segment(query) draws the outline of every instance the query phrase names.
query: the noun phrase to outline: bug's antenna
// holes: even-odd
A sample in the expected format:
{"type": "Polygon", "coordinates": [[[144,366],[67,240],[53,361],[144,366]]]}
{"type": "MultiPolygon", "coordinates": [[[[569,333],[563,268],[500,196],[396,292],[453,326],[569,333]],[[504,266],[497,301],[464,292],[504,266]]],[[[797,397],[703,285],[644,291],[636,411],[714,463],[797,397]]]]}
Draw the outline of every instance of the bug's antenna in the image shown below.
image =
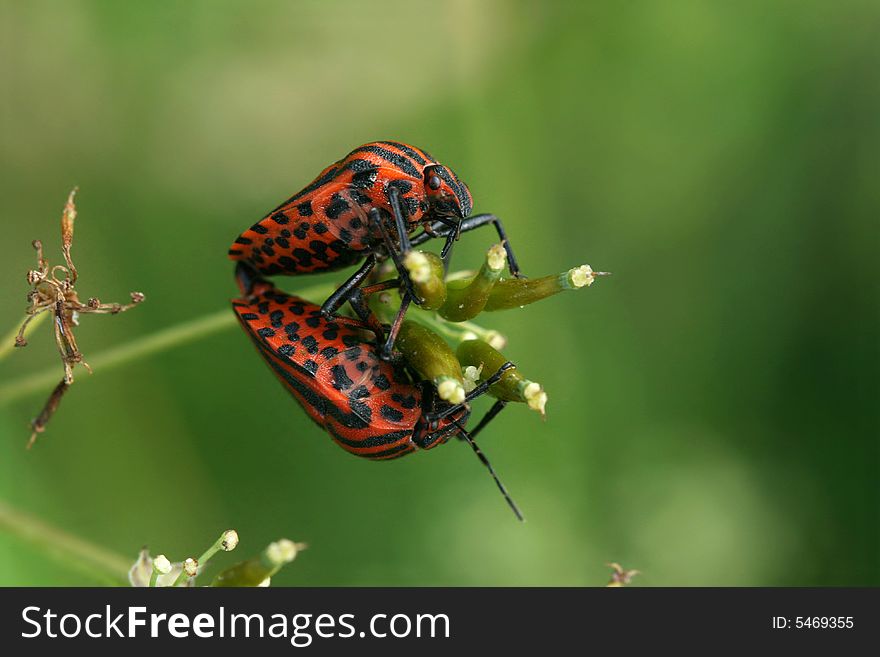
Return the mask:
{"type": "Polygon", "coordinates": [[[475,453],[480,460],[486,467],[509,506],[516,516],[518,520],[524,522],[524,518],[521,512],[500,480],[494,470],[487,458],[476,443],[460,425],[456,420],[455,424],[459,429],[459,435],[470,444],[475,453]]]}

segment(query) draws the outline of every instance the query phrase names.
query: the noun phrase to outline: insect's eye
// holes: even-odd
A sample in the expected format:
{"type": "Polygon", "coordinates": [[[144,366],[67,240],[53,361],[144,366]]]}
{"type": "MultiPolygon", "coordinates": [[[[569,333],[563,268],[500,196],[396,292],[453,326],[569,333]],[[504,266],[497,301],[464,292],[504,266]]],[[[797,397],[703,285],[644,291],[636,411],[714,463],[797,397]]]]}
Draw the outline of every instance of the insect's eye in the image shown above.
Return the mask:
{"type": "Polygon", "coordinates": [[[438,190],[441,186],[442,182],[440,178],[436,175],[431,175],[428,180],[428,187],[433,190],[438,190]]]}

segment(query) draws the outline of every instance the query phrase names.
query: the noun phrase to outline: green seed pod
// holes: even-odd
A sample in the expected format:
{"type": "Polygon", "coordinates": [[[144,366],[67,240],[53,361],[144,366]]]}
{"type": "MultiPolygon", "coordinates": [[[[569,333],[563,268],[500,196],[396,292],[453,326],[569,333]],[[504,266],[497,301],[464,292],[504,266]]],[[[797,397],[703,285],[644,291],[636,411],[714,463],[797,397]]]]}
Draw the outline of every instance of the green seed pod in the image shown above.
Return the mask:
{"type": "MultiPolygon", "coordinates": [[[[463,341],[458,347],[456,354],[464,368],[466,384],[470,382],[477,383],[485,380],[497,371],[508,359],[501,353],[485,342],[478,340],[463,341]]],[[[526,403],[532,409],[544,415],[547,396],[539,384],[524,378],[516,368],[504,373],[500,381],[489,388],[488,394],[500,400],[526,403]]]]}
{"type": "Polygon", "coordinates": [[[432,382],[436,388],[441,399],[453,404],[463,403],[465,395],[461,365],[450,347],[444,339],[426,327],[411,320],[405,320],[402,324],[395,345],[412,368],[423,378],[432,382]]]}
{"type": "Polygon", "coordinates": [[[488,250],[485,261],[479,272],[472,278],[464,280],[453,280],[447,282],[447,297],[445,302],[438,310],[440,316],[450,321],[459,322],[473,318],[483,310],[496,283],[499,279],[506,264],[506,253],[501,243],[493,246],[488,250]]]}
{"type": "Polygon", "coordinates": [[[483,310],[490,311],[504,310],[524,306],[567,290],[577,290],[592,285],[595,276],[605,276],[608,272],[594,272],[589,265],[583,265],[557,275],[552,275],[535,279],[512,279],[499,281],[493,288],[483,310]]]}
{"type": "Polygon", "coordinates": [[[422,302],[420,308],[431,311],[439,309],[447,299],[447,288],[444,280],[445,274],[443,263],[439,256],[433,253],[413,250],[407,253],[404,259],[404,264],[408,271],[415,291],[421,298],[422,302]]]}

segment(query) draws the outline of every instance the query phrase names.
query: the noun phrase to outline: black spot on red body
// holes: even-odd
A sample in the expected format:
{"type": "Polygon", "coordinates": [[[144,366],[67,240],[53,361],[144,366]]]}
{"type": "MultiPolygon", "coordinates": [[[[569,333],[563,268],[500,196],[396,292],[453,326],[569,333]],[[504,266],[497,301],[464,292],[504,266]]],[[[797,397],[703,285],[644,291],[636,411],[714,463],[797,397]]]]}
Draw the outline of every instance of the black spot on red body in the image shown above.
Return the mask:
{"type": "Polygon", "coordinates": [[[293,255],[303,267],[311,267],[312,263],[312,256],[310,252],[304,249],[300,248],[296,248],[292,251],[293,255]]]}
{"type": "Polygon", "coordinates": [[[403,408],[407,409],[411,409],[415,408],[416,404],[416,398],[412,395],[404,395],[397,393],[393,393],[391,397],[393,401],[399,403],[403,408]]]}
{"type": "Polygon", "coordinates": [[[331,371],[333,378],[333,387],[339,390],[344,390],[352,386],[353,382],[348,375],[343,365],[337,364],[332,367],[331,371]]]}
{"type": "Polygon", "coordinates": [[[324,210],[325,215],[332,220],[337,219],[342,214],[349,209],[349,203],[337,193],[333,195],[330,202],[324,210]]]}
{"type": "Polygon", "coordinates": [[[403,419],[403,414],[402,412],[387,405],[382,405],[380,412],[383,417],[391,421],[397,422],[403,419]]]}
{"type": "Polygon", "coordinates": [[[353,399],[349,401],[352,412],[367,423],[369,423],[372,419],[372,410],[369,405],[357,399],[353,399]]]}

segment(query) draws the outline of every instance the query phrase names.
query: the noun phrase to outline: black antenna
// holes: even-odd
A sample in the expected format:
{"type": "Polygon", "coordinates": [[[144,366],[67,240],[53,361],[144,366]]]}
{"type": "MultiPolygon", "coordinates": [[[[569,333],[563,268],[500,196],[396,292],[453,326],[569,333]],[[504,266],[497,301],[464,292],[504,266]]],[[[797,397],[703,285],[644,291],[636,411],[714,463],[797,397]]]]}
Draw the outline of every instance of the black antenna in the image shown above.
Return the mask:
{"type": "Polygon", "coordinates": [[[524,522],[524,518],[521,512],[498,477],[487,458],[476,443],[471,437],[457,421],[453,423],[458,427],[459,431],[458,435],[468,442],[481,462],[485,465],[507,503],[516,516],[518,520],[524,522]]]}

